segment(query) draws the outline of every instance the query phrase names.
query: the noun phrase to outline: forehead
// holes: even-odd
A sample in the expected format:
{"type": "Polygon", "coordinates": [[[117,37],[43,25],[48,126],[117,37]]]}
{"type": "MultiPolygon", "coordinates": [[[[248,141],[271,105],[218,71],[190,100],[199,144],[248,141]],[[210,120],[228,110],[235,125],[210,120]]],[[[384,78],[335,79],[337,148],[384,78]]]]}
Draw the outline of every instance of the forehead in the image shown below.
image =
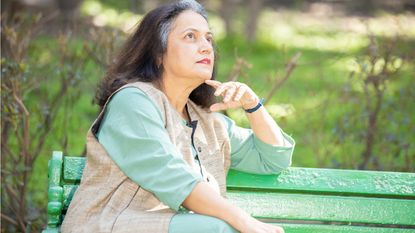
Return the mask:
{"type": "Polygon", "coordinates": [[[186,10],[179,14],[175,20],[173,24],[172,31],[170,32],[181,32],[189,28],[191,28],[204,32],[210,32],[209,26],[208,23],[204,17],[199,14],[195,12],[190,10],[186,10]]]}

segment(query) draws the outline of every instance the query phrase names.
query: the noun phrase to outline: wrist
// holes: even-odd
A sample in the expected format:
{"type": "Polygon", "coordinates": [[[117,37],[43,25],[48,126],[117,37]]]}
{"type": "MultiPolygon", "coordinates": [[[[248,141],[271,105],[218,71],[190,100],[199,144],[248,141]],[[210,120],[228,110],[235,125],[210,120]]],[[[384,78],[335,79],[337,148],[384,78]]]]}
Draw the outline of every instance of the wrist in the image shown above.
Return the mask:
{"type": "Polygon", "coordinates": [[[249,108],[244,108],[245,112],[250,113],[252,113],[256,111],[264,105],[262,104],[264,100],[262,97],[260,100],[256,102],[256,105],[254,105],[249,108]]]}
{"type": "Polygon", "coordinates": [[[253,100],[246,103],[242,104],[242,108],[245,110],[255,108],[253,107],[257,106],[260,101],[260,98],[259,97],[255,97],[253,100]]]}
{"type": "Polygon", "coordinates": [[[249,219],[252,218],[251,216],[244,211],[238,207],[230,204],[227,208],[229,212],[226,214],[225,215],[222,219],[229,223],[230,225],[239,231],[242,231],[246,226],[247,222],[249,222],[249,219]]]}

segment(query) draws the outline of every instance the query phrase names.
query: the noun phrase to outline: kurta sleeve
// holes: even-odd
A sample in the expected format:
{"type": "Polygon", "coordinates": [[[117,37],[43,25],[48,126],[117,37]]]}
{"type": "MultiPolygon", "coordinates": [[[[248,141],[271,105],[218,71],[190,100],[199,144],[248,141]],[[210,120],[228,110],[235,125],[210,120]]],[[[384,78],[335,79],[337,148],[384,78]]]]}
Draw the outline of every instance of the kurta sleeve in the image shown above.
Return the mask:
{"type": "Polygon", "coordinates": [[[291,165],[292,156],[295,145],[294,139],[281,130],[284,138],[284,142],[283,146],[274,146],[266,143],[257,138],[251,129],[242,128],[237,126],[233,120],[222,114],[218,113],[219,117],[221,117],[227,126],[231,147],[231,168],[237,170],[251,173],[262,174],[277,174],[291,165]]]}
{"type": "Polygon", "coordinates": [[[178,210],[181,204],[193,189],[196,184],[202,180],[201,176],[193,171],[182,158],[182,155],[171,141],[165,128],[161,112],[150,98],[143,92],[136,88],[125,88],[114,95],[107,107],[106,112],[98,133],[98,139],[113,160],[128,177],[145,189],[153,193],[162,202],[174,210],[178,210]]]}

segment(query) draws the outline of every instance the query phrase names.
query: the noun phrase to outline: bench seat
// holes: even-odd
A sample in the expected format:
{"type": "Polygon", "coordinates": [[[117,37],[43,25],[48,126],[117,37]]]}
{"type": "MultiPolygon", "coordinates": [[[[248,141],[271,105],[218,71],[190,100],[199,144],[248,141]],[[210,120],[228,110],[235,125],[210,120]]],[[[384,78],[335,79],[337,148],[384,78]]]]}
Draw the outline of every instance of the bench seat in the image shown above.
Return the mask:
{"type": "MultiPolygon", "coordinates": [[[[357,233],[363,232],[374,233],[394,233],[415,232],[415,173],[329,169],[291,167],[277,175],[257,175],[231,170],[227,177],[227,197],[231,202],[240,207],[261,221],[282,226],[287,233],[317,233],[333,232],[344,233],[348,232],[357,233]]],[[[49,163],[48,220],[48,227],[43,233],[59,232],[59,228],[74,193],[79,184],[85,163],[85,157],[77,157],[63,156],[61,152],[55,150],[49,163]]]]}

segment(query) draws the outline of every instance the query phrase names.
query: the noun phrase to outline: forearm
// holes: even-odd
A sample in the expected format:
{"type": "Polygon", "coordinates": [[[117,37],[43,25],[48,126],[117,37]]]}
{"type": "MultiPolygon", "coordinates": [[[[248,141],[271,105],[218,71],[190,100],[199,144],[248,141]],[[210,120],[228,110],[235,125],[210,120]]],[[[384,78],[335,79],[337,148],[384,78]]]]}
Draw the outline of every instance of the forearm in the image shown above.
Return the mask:
{"type": "Polygon", "coordinates": [[[249,121],[252,129],[256,137],[268,144],[276,146],[282,146],[284,141],[283,136],[279,127],[274,120],[267,111],[264,106],[263,106],[254,112],[246,114],[249,121]]]}
{"type": "Polygon", "coordinates": [[[188,196],[183,203],[183,206],[192,211],[199,214],[207,215],[215,217],[223,220],[227,222],[237,230],[241,230],[246,222],[251,220],[252,217],[238,207],[234,206],[221,196],[205,182],[199,182],[188,196]]]}

